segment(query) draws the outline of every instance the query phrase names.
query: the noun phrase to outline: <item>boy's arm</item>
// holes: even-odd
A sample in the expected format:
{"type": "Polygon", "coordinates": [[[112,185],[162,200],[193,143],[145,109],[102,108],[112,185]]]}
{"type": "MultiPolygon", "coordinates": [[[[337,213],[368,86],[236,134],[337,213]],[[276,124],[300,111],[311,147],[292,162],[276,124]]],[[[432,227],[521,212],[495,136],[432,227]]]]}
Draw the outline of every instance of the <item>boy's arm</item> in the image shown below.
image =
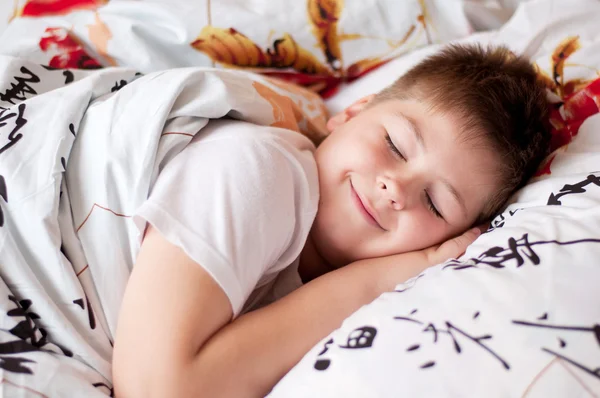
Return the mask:
{"type": "Polygon", "coordinates": [[[233,312],[226,295],[207,273],[180,250],[166,241],[157,231],[150,230],[146,237],[126,291],[119,320],[113,365],[114,384],[117,397],[148,397],[159,396],[262,397],[289,371],[314,344],[341,324],[346,317],[384,292],[393,289],[396,284],[416,275],[429,266],[460,254],[476,237],[475,233],[469,232],[444,244],[438,248],[358,262],[315,279],[282,299],[266,307],[242,316],[229,324],[233,312]]]}

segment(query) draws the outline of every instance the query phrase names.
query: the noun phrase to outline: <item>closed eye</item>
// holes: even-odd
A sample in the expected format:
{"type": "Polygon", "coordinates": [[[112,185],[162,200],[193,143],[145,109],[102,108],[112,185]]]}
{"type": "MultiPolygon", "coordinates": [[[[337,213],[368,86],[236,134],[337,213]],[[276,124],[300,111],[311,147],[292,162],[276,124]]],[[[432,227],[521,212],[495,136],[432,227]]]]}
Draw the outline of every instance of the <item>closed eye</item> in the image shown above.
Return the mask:
{"type": "Polygon", "coordinates": [[[437,217],[443,219],[443,217],[439,211],[438,211],[433,202],[431,199],[431,198],[427,191],[425,191],[426,200],[430,211],[437,217]]]}
{"type": "Polygon", "coordinates": [[[386,134],[386,142],[389,148],[393,153],[404,161],[406,161],[406,159],[405,157],[394,144],[389,134],[386,134]]]}

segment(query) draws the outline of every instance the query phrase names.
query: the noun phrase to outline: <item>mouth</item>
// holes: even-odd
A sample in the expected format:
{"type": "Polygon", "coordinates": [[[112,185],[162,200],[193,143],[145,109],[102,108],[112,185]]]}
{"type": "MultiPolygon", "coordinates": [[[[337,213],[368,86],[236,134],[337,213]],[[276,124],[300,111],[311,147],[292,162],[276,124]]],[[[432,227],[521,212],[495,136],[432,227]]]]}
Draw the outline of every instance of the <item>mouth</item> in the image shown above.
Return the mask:
{"type": "Polygon", "coordinates": [[[351,181],[350,182],[352,200],[359,211],[368,223],[380,229],[385,230],[377,220],[375,216],[375,212],[371,209],[367,202],[362,200],[356,191],[351,181]]]}

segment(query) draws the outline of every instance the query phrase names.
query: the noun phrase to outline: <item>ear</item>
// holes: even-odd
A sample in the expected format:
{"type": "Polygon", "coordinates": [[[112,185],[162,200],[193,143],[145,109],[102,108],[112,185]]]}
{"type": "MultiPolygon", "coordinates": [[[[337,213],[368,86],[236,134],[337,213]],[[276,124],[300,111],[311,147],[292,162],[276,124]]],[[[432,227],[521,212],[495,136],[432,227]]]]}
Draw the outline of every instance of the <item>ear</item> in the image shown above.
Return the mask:
{"type": "Polygon", "coordinates": [[[327,128],[329,132],[331,132],[338,127],[345,123],[352,118],[362,111],[365,107],[375,96],[375,93],[367,96],[363,97],[352,104],[345,109],[341,112],[329,119],[327,123],[327,128]]]}

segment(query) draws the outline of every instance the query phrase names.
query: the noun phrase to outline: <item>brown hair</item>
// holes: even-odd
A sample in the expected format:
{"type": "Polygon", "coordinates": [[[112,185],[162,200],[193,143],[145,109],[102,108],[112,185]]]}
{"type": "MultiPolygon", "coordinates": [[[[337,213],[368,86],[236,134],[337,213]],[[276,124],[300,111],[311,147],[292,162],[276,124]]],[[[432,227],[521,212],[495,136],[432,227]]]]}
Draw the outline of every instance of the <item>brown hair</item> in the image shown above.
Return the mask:
{"type": "Polygon", "coordinates": [[[532,176],[543,159],[549,154],[550,132],[546,127],[548,111],[545,89],[538,79],[534,66],[524,57],[515,55],[505,47],[490,47],[484,48],[479,45],[450,45],[415,66],[375,97],[370,105],[393,99],[418,99],[427,102],[432,109],[455,114],[462,123],[461,130],[465,132],[467,139],[476,138],[492,149],[502,161],[500,172],[502,187],[490,201],[479,221],[485,221],[498,212],[512,193],[526,183],[532,176]]]}

